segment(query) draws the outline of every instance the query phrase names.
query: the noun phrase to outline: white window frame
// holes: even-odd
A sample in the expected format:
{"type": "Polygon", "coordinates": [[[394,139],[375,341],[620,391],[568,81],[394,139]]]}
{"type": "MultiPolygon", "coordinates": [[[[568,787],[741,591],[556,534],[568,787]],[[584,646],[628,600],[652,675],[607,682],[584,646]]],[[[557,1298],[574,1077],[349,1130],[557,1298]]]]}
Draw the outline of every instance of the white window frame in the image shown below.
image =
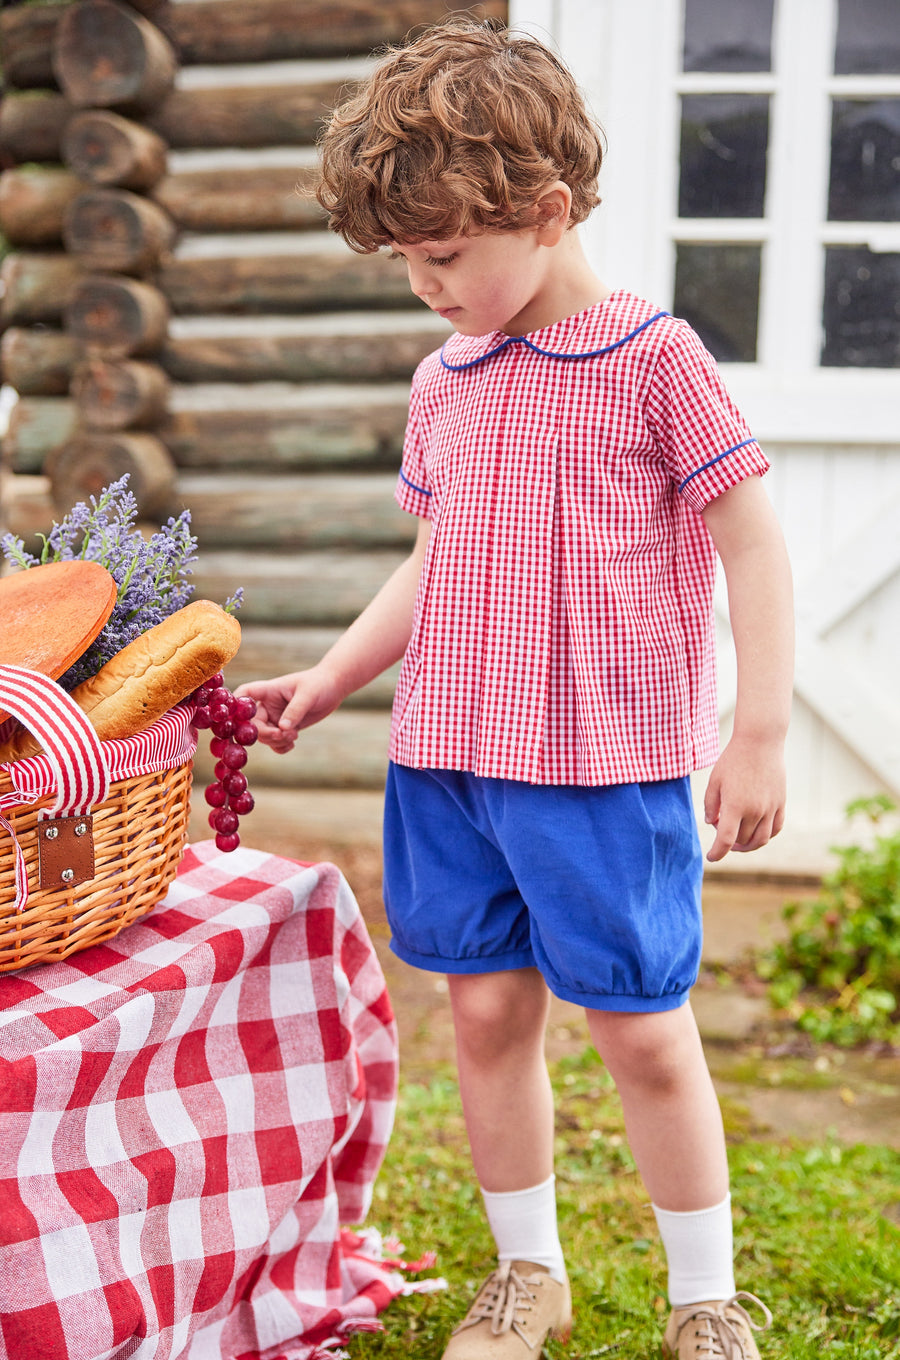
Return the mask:
{"type": "Polygon", "coordinates": [[[763,252],[757,363],[723,363],[727,384],[761,440],[773,442],[896,444],[900,441],[900,369],[820,367],[825,246],[854,245],[900,253],[900,223],[827,222],[832,97],[900,97],[900,76],[835,76],[832,71],[838,0],[775,0],[772,72],[726,74],[681,72],[682,0],[510,0],[510,23],[552,43],[574,73],[607,134],[609,148],[601,179],[603,203],[581,230],[590,260],[606,284],[629,287],[666,308],[672,305],[677,241],[761,241],[763,252]],[[680,220],[677,215],[681,95],[736,91],[771,95],[765,221],[680,220]]]}

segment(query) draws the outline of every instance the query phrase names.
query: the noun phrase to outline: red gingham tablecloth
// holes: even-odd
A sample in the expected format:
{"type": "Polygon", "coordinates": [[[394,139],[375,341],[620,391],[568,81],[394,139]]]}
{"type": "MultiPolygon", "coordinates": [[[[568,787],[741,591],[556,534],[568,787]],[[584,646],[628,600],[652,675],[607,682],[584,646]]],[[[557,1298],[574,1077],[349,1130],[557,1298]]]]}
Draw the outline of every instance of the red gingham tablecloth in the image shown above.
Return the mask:
{"type": "Polygon", "coordinates": [[[163,905],[111,941],[54,963],[0,977],[0,1353],[13,1360],[276,1360],[309,1360],[355,1329],[366,1330],[379,1311],[404,1288],[403,1277],[364,1240],[340,1228],[364,1220],[393,1120],[397,1072],[396,1031],[382,973],[351,890],[333,864],[304,865],[244,848],[222,856],[210,840],[191,847],[163,905]]]}

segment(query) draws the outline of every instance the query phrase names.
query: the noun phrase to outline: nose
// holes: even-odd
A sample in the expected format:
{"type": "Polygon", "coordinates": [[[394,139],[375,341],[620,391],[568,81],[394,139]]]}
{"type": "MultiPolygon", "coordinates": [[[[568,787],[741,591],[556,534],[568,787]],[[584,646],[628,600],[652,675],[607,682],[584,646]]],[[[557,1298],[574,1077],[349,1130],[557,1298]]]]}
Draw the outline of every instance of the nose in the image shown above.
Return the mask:
{"type": "Polygon", "coordinates": [[[434,274],[429,272],[425,266],[409,259],[408,264],[408,277],[411,289],[416,296],[424,300],[438,292],[440,285],[434,274]]]}

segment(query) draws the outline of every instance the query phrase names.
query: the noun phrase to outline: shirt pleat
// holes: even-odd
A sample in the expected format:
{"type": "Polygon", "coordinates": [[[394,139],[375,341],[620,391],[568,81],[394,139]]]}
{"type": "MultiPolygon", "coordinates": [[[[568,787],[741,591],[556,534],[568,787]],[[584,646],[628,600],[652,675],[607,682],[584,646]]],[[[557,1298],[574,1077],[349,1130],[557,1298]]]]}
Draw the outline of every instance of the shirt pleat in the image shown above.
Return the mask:
{"type": "Polygon", "coordinates": [[[595,785],[677,777],[712,761],[718,750],[712,606],[715,554],[700,513],[708,501],[749,475],[765,473],[768,463],[724,389],[714,362],[689,326],[623,290],[603,303],[529,336],[455,336],[421,363],[414,378],[397,500],[410,513],[431,517],[432,530],[418,591],[412,637],[401,671],[393,715],[390,758],[420,768],[447,768],[537,783],[595,785]]]}

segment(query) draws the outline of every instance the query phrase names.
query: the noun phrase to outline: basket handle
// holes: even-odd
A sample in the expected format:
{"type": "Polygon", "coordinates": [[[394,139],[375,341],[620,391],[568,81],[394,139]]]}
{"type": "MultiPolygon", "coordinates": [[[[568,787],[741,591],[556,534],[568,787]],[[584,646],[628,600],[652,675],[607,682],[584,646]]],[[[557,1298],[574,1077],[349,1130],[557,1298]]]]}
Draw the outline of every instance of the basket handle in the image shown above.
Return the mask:
{"type": "MultiPolygon", "coordinates": [[[[0,665],[0,707],[20,721],[41,743],[54,775],[57,796],[53,808],[40,812],[39,819],[88,814],[93,806],[108,797],[110,776],[102,745],[90,721],[74,701],[58,684],[42,674],[24,667],[0,665]]],[[[24,857],[16,840],[16,910],[22,910],[27,902],[28,886],[24,857]]],[[[0,796],[0,809],[21,803],[24,797],[19,792],[0,796]]],[[[12,826],[0,815],[0,823],[13,835],[12,826]]]]}

